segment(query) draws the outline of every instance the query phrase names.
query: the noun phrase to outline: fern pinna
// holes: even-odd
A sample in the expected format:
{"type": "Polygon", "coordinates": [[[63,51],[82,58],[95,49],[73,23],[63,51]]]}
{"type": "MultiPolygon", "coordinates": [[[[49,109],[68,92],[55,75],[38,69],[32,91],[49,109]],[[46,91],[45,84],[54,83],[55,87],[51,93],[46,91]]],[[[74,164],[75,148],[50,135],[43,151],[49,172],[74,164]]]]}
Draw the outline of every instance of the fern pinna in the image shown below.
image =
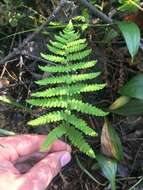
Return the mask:
{"type": "Polygon", "coordinates": [[[51,54],[41,54],[42,57],[47,60],[55,63],[55,65],[49,66],[39,66],[40,70],[46,72],[55,74],[52,76],[36,81],[37,84],[41,86],[52,84],[52,87],[50,87],[45,90],[34,93],[31,95],[36,98],[27,100],[27,102],[35,106],[40,106],[44,108],[54,108],[54,111],[49,111],[45,114],[27,123],[33,126],[42,125],[55,122],[58,122],[58,126],[51,131],[48,135],[46,140],[43,145],[44,149],[48,147],[54,141],[64,135],[68,138],[73,145],[89,156],[94,158],[95,154],[93,150],[83,137],[82,133],[86,134],[84,135],[96,136],[96,132],[91,128],[88,125],[84,120],[77,115],[76,111],[79,112],[96,116],[105,116],[107,113],[96,107],[88,103],[82,101],[79,95],[82,93],[94,92],[104,88],[106,84],[99,84],[89,83],[91,79],[96,78],[101,72],[90,72],[89,69],[95,66],[96,62],[95,60],[87,61],[86,57],[87,58],[91,52],[91,49],[87,49],[86,39],[80,39],[80,34],[74,30],[71,21],[64,30],[57,35],[55,35],[55,41],[51,41],[47,46],[51,54]]]}

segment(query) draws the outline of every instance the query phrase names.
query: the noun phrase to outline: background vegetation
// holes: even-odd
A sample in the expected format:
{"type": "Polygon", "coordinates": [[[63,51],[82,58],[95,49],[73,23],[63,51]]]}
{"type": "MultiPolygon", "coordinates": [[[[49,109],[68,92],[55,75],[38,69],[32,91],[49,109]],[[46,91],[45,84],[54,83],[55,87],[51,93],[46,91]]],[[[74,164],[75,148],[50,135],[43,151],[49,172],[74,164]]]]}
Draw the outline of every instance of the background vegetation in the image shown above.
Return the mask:
{"type": "MultiPolygon", "coordinates": [[[[64,29],[69,20],[72,20],[73,24],[75,30],[80,33],[82,38],[86,38],[88,45],[92,50],[89,60],[97,60],[97,64],[90,72],[101,71],[100,79],[93,79],[93,83],[106,83],[106,87],[102,91],[95,94],[91,93],[87,95],[83,94],[83,99],[91,104],[104,109],[109,115],[105,118],[97,118],[93,116],[83,116],[89,126],[98,133],[98,137],[86,137],[86,141],[90,144],[96,155],[95,159],[86,156],[77,149],[73,148],[73,161],[56,179],[47,190],[70,190],[87,190],[104,189],[143,190],[143,169],[142,165],[143,161],[142,150],[143,146],[143,121],[142,117],[143,111],[143,67],[142,63],[143,47],[142,41],[143,21],[143,13],[142,2],[138,0],[77,0],[73,1],[61,0],[37,0],[33,1],[21,0],[4,0],[0,2],[0,88],[0,119],[1,117],[0,131],[1,135],[10,135],[28,133],[48,134],[55,125],[51,124],[47,126],[30,127],[27,123],[30,119],[38,117],[45,112],[45,108],[30,107],[26,100],[30,97],[31,93],[42,89],[34,81],[47,77],[51,77],[49,73],[40,71],[37,65],[46,66],[50,66],[55,61],[44,60],[40,53],[47,53],[46,45],[54,36],[64,29]]],[[[83,117],[82,113],[76,115],[83,117]]]]}

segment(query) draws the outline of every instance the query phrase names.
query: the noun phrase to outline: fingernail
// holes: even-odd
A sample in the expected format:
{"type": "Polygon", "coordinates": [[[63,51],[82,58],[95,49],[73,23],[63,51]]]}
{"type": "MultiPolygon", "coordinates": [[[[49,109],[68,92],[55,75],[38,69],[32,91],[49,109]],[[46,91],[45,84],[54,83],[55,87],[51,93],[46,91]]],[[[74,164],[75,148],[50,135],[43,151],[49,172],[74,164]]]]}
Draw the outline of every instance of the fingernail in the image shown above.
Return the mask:
{"type": "Polygon", "coordinates": [[[60,162],[62,167],[63,167],[70,162],[71,158],[71,154],[69,152],[65,152],[67,153],[63,153],[65,154],[61,157],[60,162]]]}

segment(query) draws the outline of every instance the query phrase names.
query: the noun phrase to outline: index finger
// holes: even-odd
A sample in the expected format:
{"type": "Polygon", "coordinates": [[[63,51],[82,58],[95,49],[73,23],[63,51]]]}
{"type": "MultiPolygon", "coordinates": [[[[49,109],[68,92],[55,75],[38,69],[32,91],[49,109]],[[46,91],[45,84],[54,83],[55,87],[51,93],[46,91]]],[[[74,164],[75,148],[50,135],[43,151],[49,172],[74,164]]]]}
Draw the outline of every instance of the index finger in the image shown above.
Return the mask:
{"type": "MultiPolygon", "coordinates": [[[[1,137],[0,140],[0,144],[5,148],[0,148],[0,152],[2,156],[7,159],[13,161],[17,160],[18,158],[22,156],[26,156],[35,152],[39,151],[40,148],[46,138],[46,136],[42,135],[17,135],[19,136],[5,137],[1,137]]],[[[70,146],[63,142],[64,141],[57,140],[48,148],[47,152],[52,152],[61,151],[68,150],[66,151],[71,151],[71,150],[70,146]]]]}

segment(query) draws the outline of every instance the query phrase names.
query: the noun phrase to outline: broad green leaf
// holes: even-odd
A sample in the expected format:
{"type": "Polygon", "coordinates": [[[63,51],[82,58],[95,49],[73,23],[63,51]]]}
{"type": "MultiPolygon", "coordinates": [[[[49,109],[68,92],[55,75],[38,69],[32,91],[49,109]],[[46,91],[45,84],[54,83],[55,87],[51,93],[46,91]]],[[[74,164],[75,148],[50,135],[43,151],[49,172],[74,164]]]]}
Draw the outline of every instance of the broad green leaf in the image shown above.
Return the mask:
{"type": "Polygon", "coordinates": [[[137,75],[127,82],[119,91],[119,92],[122,96],[126,96],[139,99],[143,100],[143,74],[138,74],[140,75],[137,75]]]}
{"type": "Polygon", "coordinates": [[[112,112],[120,115],[127,116],[134,116],[143,115],[143,100],[135,99],[131,99],[128,103],[118,109],[112,110],[110,111],[112,112]]]}
{"type": "Polygon", "coordinates": [[[10,104],[8,105],[19,108],[24,110],[28,112],[32,112],[32,110],[28,108],[24,105],[21,104],[17,102],[13,99],[10,97],[3,95],[0,96],[0,101],[1,101],[6,104],[10,104]]]}
{"type": "Polygon", "coordinates": [[[123,35],[125,40],[130,54],[132,58],[132,62],[134,58],[134,57],[137,53],[139,48],[140,42],[140,31],[138,26],[134,23],[132,22],[122,21],[117,23],[123,35]]]}
{"type": "Polygon", "coordinates": [[[121,96],[115,100],[110,106],[109,108],[110,110],[114,110],[119,108],[125,105],[126,104],[130,101],[130,97],[125,96],[121,96]]]}
{"type": "Polygon", "coordinates": [[[96,158],[103,173],[106,178],[110,181],[112,190],[116,190],[116,181],[115,183],[116,179],[117,166],[117,162],[114,160],[104,156],[100,154],[96,155],[96,158]]]}
{"type": "Polygon", "coordinates": [[[9,131],[4,129],[0,129],[0,135],[9,136],[13,136],[17,134],[12,131],[9,131]]]}
{"type": "Polygon", "coordinates": [[[118,136],[117,132],[115,130],[111,125],[107,119],[106,118],[102,129],[101,140],[101,146],[102,152],[106,155],[110,157],[112,157],[118,160],[122,160],[123,158],[123,151],[121,142],[119,137],[118,136]]]}

